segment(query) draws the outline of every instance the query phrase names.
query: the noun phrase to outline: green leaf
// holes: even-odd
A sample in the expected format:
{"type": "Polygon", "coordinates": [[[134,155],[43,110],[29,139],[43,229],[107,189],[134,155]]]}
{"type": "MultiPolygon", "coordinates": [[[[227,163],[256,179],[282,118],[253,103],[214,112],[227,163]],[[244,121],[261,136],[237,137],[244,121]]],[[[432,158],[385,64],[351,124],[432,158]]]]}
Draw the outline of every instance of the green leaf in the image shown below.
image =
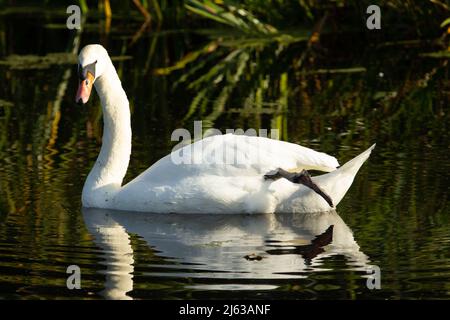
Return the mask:
{"type": "Polygon", "coordinates": [[[440,26],[443,27],[449,24],[450,24],[450,18],[446,18],[448,19],[444,20],[440,26]]]}

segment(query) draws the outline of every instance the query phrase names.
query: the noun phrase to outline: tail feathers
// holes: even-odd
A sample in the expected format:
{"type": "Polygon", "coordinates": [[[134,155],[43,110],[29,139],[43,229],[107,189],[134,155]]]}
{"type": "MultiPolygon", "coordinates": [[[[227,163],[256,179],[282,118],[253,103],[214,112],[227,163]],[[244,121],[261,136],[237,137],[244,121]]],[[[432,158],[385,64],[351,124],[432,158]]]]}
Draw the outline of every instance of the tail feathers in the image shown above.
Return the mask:
{"type": "Polygon", "coordinates": [[[373,144],[372,146],[365,151],[360,154],[344,164],[340,167],[338,169],[341,173],[344,172],[347,174],[351,174],[352,173],[356,174],[359,169],[362,165],[369,157],[373,149],[375,148],[376,144],[373,144]]]}
{"type": "Polygon", "coordinates": [[[373,144],[372,146],[334,171],[323,175],[318,176],[313,178],[314,182],[330,196],[335,206],[341,201],[350,187],[356,175],[360,168],[363,164],[369,157],[376,144],[373,144]]]}

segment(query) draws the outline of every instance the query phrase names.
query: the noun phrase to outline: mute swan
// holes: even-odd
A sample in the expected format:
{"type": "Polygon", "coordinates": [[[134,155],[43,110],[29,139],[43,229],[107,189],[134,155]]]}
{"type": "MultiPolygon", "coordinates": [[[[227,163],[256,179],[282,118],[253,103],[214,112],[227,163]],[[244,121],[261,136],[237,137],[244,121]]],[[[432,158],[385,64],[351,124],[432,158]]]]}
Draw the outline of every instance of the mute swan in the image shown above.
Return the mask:
{"type": "Polygon", "coordinates": [[[100,45],[95,44],[84,47],[79,54],[79,68],[80,82],[76,97],[77,102],[87,103],[93,86],[101,99],[104,125],[103,140],[99,156],[87,178],[82,191],[82,206],[87,207],[161,213],[267,213],[290,212],[314,212],[327,211],[339,203],[351,185],[358,170],[369,156],[375,145],[371,147],[341,167],[334,157],[291,143],[266,138],[231,134],[208,137],[171,153],[158,161],[132,181],[122,187],[122,180],[126,173],[131,152],[131,129],[129,103],[116,71],[106,50],[100,45]],[[174,163],[174,153],[189,155],[198,160],[191,163],[174,163]],[[216,161],[223,152],[233,154],[233,159],[242,159],[246,161],[216,161]],[[307,169],[330,172],[310,179],[307,169]]]}

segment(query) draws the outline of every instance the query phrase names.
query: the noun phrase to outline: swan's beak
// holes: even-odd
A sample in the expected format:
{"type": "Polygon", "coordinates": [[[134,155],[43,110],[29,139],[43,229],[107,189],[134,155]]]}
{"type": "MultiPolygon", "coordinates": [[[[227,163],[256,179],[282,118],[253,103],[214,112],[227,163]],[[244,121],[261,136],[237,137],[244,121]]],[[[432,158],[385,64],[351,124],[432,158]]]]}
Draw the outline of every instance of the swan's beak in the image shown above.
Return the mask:
{"type": "Polygon", "coordinates": [[[85,104],[88,102],[91,92],[94,80],[94,76],[89,72],[87,72],[86,79],[80,81],[76,96],[76,100],[75,98],[76,103],[80,103],[80,99],[83,104],[85,104]]]}

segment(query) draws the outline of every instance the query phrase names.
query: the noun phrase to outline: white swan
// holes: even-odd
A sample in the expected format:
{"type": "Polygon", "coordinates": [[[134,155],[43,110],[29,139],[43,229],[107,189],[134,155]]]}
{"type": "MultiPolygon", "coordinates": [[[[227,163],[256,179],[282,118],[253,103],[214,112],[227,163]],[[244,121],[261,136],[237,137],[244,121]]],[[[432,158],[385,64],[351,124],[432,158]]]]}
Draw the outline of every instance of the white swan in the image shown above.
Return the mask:
{"type": "Polygon", "coordinates": [[[161,159],[132,181],[122,187],[122,181],[128,167],[131,150],[131,132],[129,103],[116,71],[106,50],[100,45],[88,45],[82,49],[79,55],[80,83],[75,101],[87,102],[94,84],[102,105],[104,127],[102,147],[96,162],[86,180],[82,194],[82,203],[84,207],[104,208],[122,210],[164,213],[265,213],[288,212],[313,212],[326,211],[339,203],[349,188],[358,170],[370,154],[375,145],[336,170],[339,165],[334,157],[294,144],[266,138],[231,134],[208,137],[178,150],[178,155],[189,155],[194,160],[192,164],[184,163],[178,164],[174,162],[174,152],[161,159]],[[304,169],[314,169],[330,173],[310,178],[304,169]],[[217,156],[225,154],[226,158],[230,153],[239,161],[232,162],[217,156]],[[294,174],[282,169],[299,172],[294,174]]]}

